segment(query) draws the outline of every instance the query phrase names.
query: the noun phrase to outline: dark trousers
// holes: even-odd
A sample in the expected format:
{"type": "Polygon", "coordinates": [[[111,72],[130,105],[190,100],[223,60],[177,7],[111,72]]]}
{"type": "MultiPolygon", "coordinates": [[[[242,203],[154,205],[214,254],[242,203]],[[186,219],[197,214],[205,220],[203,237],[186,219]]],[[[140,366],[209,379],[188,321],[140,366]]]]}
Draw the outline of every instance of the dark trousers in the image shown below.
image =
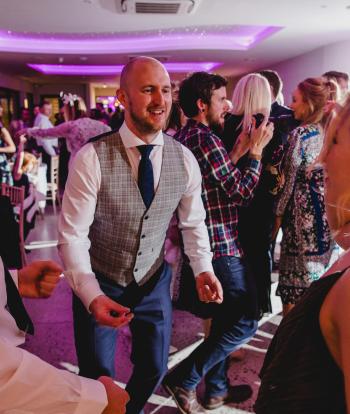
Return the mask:
{"type": "Polygon", "coordinates": [[[246,208],[241,208],[239,219],[239,237],[244,253],[246,261],[255,281],[257,292],[260,317],[265,313],[272,313],[271,294],[271,279],[272,267],[271,244],[271,232],[274,219],[273,212],[273,197],[267,194],[264,198],[260,197],[258,202],[246,208]]]}
{"type": "Polygon", "coordinates": [[[257,329],[256,312],[256,298],[254,285],[251,281],[241,258],[226,256],[214,260],[213,265],[215,273],[222,285],[224,294],[224,300],[222,304],[217,306],[213,312],[210,334],[201,345],[194,350],[191,355],[179,364],[171,373],[171,381],[188,390],[194,390],[205,375],[206,393],[208,397],[224,395],[228,389],[229,384],[227,376],[227,358],[230,353],[238,348],[252,337],[257,329]]]}
{"type": "MultiPolygon", "coordinates": [[[[130,307],[135,316],[130,324],[132,336],[132,347],[131,358],[134,368],[126,387],[130,397],[127,409],[127,414],[137,414],[141,412],[148,399],[159,384],[167,369],[168,354],[170,343],[172,316],[172,309],[170,295],[171,269],[165,263],[161,270],[149,281],[145,285],[140,287],[134,282],[125,288],[120,286],[98,274],[97,275],[101,288],[107,296],[121,304],[130,307]]],[[[102,375],[115,376],[115,358],[118,330],[98,325],[92,316],[86,310],[79,299],[74,295],[73,303],[75,343],[80,371],[80,375],[95,379],[102,375]]]]}

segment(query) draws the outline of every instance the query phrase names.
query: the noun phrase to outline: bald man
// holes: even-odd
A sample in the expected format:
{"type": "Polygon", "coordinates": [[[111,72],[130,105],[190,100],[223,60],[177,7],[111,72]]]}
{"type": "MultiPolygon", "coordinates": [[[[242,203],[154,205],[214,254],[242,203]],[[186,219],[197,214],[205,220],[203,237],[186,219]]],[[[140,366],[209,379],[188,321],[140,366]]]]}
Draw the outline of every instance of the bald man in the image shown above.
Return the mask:
{"type": "Polygon", "coordinates": [[[164,242],[167,229],[173,213],[177,213],[187,255],[190,259],[200,299],[206,302],[222,303],[222,287],[213,272],[208,234],[204,221],[205,213],[201,198],[201,175],[197,162],[191,152],[163,132],[171,106],[171,87],[168,73],[159,61],[147,57],[139,57],[124,67],[117,96],[125,109],[125,121],[118,133],[112,132],[97,137],[78,152],[67,182],[59,225],[59,247],[74,294],[73,308],[75,325],[75,341],[81,375],[94,378],[104,375],[115,376],[115,360],[117,328],[128,323],[132,334],[132,361],[135,366],[126,388],[130,396],[127,414],[141,413],[147,400],[160,382],[167,368],[171,329],[170,268],[164,261],[164,242]]]}

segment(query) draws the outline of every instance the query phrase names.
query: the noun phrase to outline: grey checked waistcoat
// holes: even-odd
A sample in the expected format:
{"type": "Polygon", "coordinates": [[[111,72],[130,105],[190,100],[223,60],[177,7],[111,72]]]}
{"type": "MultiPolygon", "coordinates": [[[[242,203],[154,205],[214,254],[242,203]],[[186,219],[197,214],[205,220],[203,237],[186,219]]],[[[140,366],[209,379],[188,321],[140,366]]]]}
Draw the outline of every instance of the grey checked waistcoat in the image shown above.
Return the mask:
{"type": "Polygon", "coordinates": [[[167,229],[172,216],[178,205],[187,185],[187,175],[185,169],[183,151],[180,144],[168,136],[164,135],[163,158],[160,179],[152,204],[147,211],[142,198],[137,183],[133,177],[131,167],[123,143],[118,133],[112,133],[102,137],[93,143],[99,160],[101,171],[101,186],[97,196],[97,204],[93,223],[90,228],[89,237],[91,243],[90,254],[92,267],[94,271],[102,274],[122,286],[126,286],[135,280],[140,286],[149,280],[163,262],[164,256],[163,248],[167,229]]]}

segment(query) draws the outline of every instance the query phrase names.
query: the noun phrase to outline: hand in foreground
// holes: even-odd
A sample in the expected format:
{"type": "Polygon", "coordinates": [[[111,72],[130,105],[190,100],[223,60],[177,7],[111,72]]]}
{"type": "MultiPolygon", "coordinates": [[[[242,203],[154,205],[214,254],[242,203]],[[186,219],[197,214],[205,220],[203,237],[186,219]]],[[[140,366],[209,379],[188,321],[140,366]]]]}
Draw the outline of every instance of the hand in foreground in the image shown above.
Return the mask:
{"type": "Polygon", "coordinates": [[[126,405],[129,400],[129,396],[127,392],[123,389],[114,383],[110,377],[102,376],[97,379],[104,385],[106,390],[108,401],[107,407],[103,410],[102,414],[124,414],[126,410],[126,405]]]}
{"type": "Polygon", "coordinates": [[[217,278],[214,273],[210,272],[201,272],[196,278],[196,286],[198,294],[200,300],[207,303],[210,302],[214,302],[220,304],[223,300],[223,292],[222,287],[220,282],[217,278]]]}
{"type": "Polygon", "coordinates": [[[133,313],[130,313],[130,309],[123,306],[104,295],[100,295],[95,298],[91,303],[89,308],[96,320],[99,324],[111,327],[118,328],[123,326],[129,323],[133,317],[133,313]]]}
{"type": "Polygon", "coordinates": [[[21,295],[22,296],[32,298],[45,298],[51,295],[59,280],[60,275],[63,271],[59,265],[52,261],[36,261],[18,271],[18,289],[21,295]]]}
{"type": "Polygon", "coordinates": [[[272,138],[274,129],[274,125],[272,122],[268,122],[265,119],[260,126],[256,129],[256,121],[254,117],[252,119],[252,126],[250,134],[250,147],[249,149],[251,154],[256,155],[261,155],[264,148],[269,143],[272,138]]]}

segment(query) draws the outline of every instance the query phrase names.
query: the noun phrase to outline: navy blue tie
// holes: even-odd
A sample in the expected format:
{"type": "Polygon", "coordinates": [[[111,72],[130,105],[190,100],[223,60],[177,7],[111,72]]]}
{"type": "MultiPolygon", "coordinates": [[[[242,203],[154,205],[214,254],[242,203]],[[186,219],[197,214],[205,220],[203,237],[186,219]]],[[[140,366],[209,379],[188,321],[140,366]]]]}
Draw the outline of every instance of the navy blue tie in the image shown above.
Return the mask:
{"type": "Polygon", "coordinates": [[[17,288],[10,274],[5,267],[5,279],[7,294],[7,308],[14,318],[19,329],[32,335],[34,334],[34,327],[32,322],[25,308],[17,288]]]}
{"type": "Polygon", "coordinates": [[[153,148],[153,145],[142,145],[137,147],[141,155],[141,159],[139,164],[138,175],[138,183],[139,189],[145,205],[147,209],[148,209],[154,197],[154,184],[153,169],[151,161],[149,157],[151,152],[153,148]]]}

